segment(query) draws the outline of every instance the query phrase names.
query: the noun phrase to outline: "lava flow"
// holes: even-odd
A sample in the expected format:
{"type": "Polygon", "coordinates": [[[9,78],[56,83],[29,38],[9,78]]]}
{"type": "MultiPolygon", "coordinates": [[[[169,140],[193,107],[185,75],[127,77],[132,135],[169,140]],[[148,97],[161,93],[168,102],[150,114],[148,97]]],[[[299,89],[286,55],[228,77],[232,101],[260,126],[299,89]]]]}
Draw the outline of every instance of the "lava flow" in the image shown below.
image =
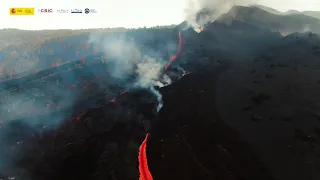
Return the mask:
{"type": "Polygon", "coordinates": [[[139,149],[140,152],[139,153],[138,159],[139,165],[139,171],[140,175],[139,180],[153,180],[152,174],[150,172],[148,167],[146,151],[148,136],[150,134],[146,134],[146,136],[139,149]]]}
{"type": "Polygon", "coordinates": [[[191,74],[191,72],[187,72],[183,74],[182,77],[187,75],[190,74],[191,74]]]}
{"type": "Polygon", "coordinates": [[[130,90],[126,90],[124,91],[120,94],[120,96],[128,92],[130,90]]]}
{"type": "Polygon", "coordinates": [[[166,65],[164,70],[166,71],[177,57],[179,56],[182,48],[182,39],[181,32],[178,33],[179,40],[178,49],[175,55],[171,56],[170,59],[169,63],[166,65]]]}

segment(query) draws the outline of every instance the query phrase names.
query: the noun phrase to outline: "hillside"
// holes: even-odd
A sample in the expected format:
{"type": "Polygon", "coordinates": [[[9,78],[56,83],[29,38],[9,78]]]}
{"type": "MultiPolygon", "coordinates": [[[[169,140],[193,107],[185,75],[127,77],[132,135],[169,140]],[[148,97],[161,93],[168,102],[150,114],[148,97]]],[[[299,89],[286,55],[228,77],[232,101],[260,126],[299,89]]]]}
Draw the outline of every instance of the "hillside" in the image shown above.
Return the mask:
{"type": "Polygon", "coordinates": [[[282,14],[282,12],[270,7],[265,6],[256,4],[250,5],[253,7],[257,7],[263,10],[273,14],[279,14],[277,15],[282,14]]]}
{"type": "Polygon", "coordinates": [[[222,74],[219,80],[217,94],[218,99],[216,103],[222,118],[226,120],[227,124],[238,129],[246,138],[250,142],[258,149],[263,160],[269,166],[272,173],[277,175],[278,179],[317,179],[320,175],[316,169],[320,162],[318,154],[319,150],[319,114],[318,116],[320,97],[318,93],[319,89],[320,49],[320,39],[318,35],[307,33],[302,34],[297,33],[287,36],[276,42],[265,50],[261,55],[251,59],[244,59],[236,63],[233,68],[222,74]]]}
{"type": "Polygon", "coordinates": [[[309,16],[319,19],[320,19],[320,12],[318,11],[303,11],[302,13],[309,16]]]}
{"type": "MultiPolygon", "coordinates": [[[[105,29],[73,30],[43,31],[30,31],[6,29],[0,31],[0,38],[3,42],[0,49],[0,70],[3,77],[7,77],[13,74],[18,74],[23,72],[28,73],[42,70],[60,64],[80,59],[91,54],[94,51],[99,51],[99,48],[88,43],[89,39],[98,34],[101,36],[115,32],[122,33],[131,36],[138,41],[138,44],[143,44],[154,36],[160,36],[156,39],[166,39],[161,37],[166,37],[173,32],[170,36],[173,37],[176,31],[170,26],[166,27],[158,27],[148,30],[127,30],[123,28],[105,29]],[[148,32],[149,36],[138,35],[148,32]],[[160,29],[173,29],[165,32],[160,29]],[[59,55],[64,53],[63,57],[59,55]]],[[[292,14],[284,15],[269,13],[272,9],[261,6],[244,7],[238,6],[232,9],[226,14],[221,16],[217,21],[228,24],[234,20],[239,24],[241,20],[245,24],[256,26],[256,28],[263,29],[274,32],[279,32],[284,35],[296,32],[302,32],[311,31],[317,33],[320,31],[320,21],[310,17],[299,14],[292,14]]],[[[180,24],[177,29],[185,28],[185,24],[180,24]]]]}
{"type": "Polygon", "coordinates": [[[260,5],[253,5],[251,6],[257,7],[266,11],[270,13],[276,14],[279,15],[284,15],[297,14],[301,14],[305,15],[319,19],[320,19],[320,12],[318,11],[301,11],[293,10],[289,10],[285,12],[282,12],[272,8],[260,5]]]}
{"type": "MultiPolygon", "coordinates": [[[[52,31],[47,41],[34,40],[32,44],[36,44],[39,49],[22,49],[29,47],[22,43],[2,48],[2,62],[11,62],[9,68],[17,68],[19,63],[30,61],[31,65],[22,67],[15,74],[0,82],[0,179],[31,180],[129,180],[138,179],[137,157],[140,144],[147,132],[151,134],[147,146],[147,154],[149,167],[154,179],[181,180],[320,180],[320,123],[319,119],[320,103],[320,51],[319,20],[302,14],[278,14],[267,12],[275,10],[269,8],[247,7],[237,6],[208,25],[204,31],[197,33],[191,28],[186,28],[184,22],[177,26],[131,29],[98,29],[74,31],[52,31]],[[169,67],[164,69],[174,54],[176,58],[169,67]],[[12,53],[18,57],[12,59],[12,53]]],[[[30,38],[50,32],[31,32],[30,38]]],[[[24,42],[30,40],[21,34],[24,42]]],[[[6,36],[11,37],[8,30],[6,36]]]]}
{"type": "Polygon", "coordinates": [[[37,71],[46,69],[56,65],[78,60],[95,52],[99,51],[99,52],[103,51],[103,47],[97,47],[97,45],[89,42],[97,36],[115,36],[128,35],[135,39],[139,39],[137,43],[140,44],[144,44],[154,36],[163,36],[163,34],[171,33],[171,30],[164,30],[167,29],[172,29],[171,26],[159,26],[148,30],[141,28],[140,30],[136,30],[121,28],[99,29],[71,30],[59,30],[53,31],[49,30],[35,31],[29,31],[13,29],[14,30],[8,29],[0,30],[0,40],[4,42],[0,47],[0,74],[3,78],[11,74],[28,73],[33,73],[37,71]],[[148,33],[150,36],[141,36],[140,33],[148,33]]]}
{"type": "Polygon", "coordinates": [[[231,17],[235,19],[249,23],[256,26],[260,28],[264,28],[271,31],[275,32],[279,32],[284,35],[287,35],[296,32],[305,32],[310,31],[316,33],[320,33],[320,20],[318,19],[301,14],[294,14],[282,15],[273,14],[257,7],[251,6],[253,7],[247,7],[237,6],[232,8],[229,12],[220,17],[218,20],[223,21],[226,19],[230,19],[231,17]]]}

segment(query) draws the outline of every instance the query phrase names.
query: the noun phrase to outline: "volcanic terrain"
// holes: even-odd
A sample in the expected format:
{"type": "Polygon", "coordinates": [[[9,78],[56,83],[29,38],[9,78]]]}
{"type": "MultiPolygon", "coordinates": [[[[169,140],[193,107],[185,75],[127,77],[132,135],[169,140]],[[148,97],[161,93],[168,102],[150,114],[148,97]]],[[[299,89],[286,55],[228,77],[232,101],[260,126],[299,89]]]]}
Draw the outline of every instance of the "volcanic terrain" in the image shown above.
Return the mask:
{"type": "MultiPolygon", "coordinates": [[[[320,41],[319,34],[320,20],[303,14],[283,14],[267,12],[265,8],[256,6],[248,7],[237,6],[211,23],[200,33],[182,27],[184,23],[177,26],[151,29],[142,29],[102,34],[114,42],[124,36],[134,39],[143,57],[164,58],[161,62],[165,67],[172,58],[170,66],[160,71],[161,80],[157,84],[164,84],[166,77],[170,78],[172,82],[159,87],[137,85],[141,74],[127,73],[125,78],[113,75],[119,67],[114,58],[122,59],[95,48],[95,43],[89,44],[81,55],[76,53],[77,48],[66,45],[65,49],[56,49],[63,40],[55,40],[41,46],[39,58],[47,61],[31,60],[37,52],[31,53],[24,58],[30,59],[27,70],[3,77],[1,84],[0,145],[0,180],[35,180],[116,180],[134,180],[139,178],[137,164],[138,148],[146,133],[150,134],[147,149],[149,167],[154,179],[218,180],[316,180],[320,178],[319,144],[320,132],[320,98],[319,93],[320,41]],[[66,52],[68,57],[56,62],[66,52]],[[51,54],[44,54],[53,47],[51,54]]],[[[84,32],[65,38],[65,42],[80,41],[90,38],[96,39],[84,32]]],[[[1,55],[7,58],[12,47],[2,48],[1,55]]],[[[10,63],[2,59],[3,64],[13,68],[22,61],[10,63]]],[[[129,57],[135,56],[134,51],[128,51],[129,57]]]]}

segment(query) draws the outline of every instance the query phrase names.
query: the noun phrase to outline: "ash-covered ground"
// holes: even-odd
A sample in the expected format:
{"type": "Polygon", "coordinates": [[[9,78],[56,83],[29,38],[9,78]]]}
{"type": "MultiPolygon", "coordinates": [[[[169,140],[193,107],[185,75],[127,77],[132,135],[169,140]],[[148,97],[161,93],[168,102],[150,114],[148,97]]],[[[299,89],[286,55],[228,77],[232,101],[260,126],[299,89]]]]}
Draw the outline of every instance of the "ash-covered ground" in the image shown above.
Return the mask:
{"type": "MultiPolygon", "coordinates": [[[[33,179],[134,179],[138,178],[137,163],[137,149],[146,132],[151,133],[148,145],[148,155],[149,165],[155,179],[194,179],[231,178],[271,179],[271,175],[249,146],[240,139],[236,131],[225,124],[221,121],[215,107],[215,86],[220,73],[226,70],[232,63],[226,61],[218,66],[205,68],[203,72],[192,73],[183,77],[175,84],[160,89],[165,104],[159,113],[155,111],[156,101],[150,92],[143,90],[132,91],[119,97],[115,103],[110,103],[97,108],[89,109],[78,118],[67,121],[55,131],[45,131],[41,134],[37,133],[13,147],[19,154],[12,168],[5,170],[3,175],[20,179],[28,178],[33,179]]],[[[13,143],[26,134],[33,134],[32,129],[25,124],[16,122],[9,125],[16,130],[8,134],[6,141],[13,143]]],[[[5,126],[3,131],[11,127],[5,126]]]]}
{"type": "MultiPolygon", "coordinates": [[[[256,7],[235,7],[207,26],[200,34],[191,29],[184,29],[180,27],[152,30],[145,29],[121,33],[135,38],[135,43],[142,48],[138,48],[120,38],[119,33],[112,37],[112,47],[126,47],[124,52],[113,49],[88,56],[84,59],[71,62],[22,77],[18,76],[1,83],[0,179],[33,180],[101,180],[133,180],[139,177],[137,165],[138,148],[146,133],[150,133],[147,151],[149,167],[154,179],[216,180],[316,180],[320,178],[319,143],[320,132],[319,109],[319,95],[320,39],[317,33],[319,20],[303,15],[281,15],[273,14],[256,7]],[[168,70],[162,69],[178,49],[179,44],[178,31],[182,34],[182,50],[168,70]],[[127,65],[133,61],[133,56],[143,60],[127,65]],[[304,26],[311,23],[309,31],[305,31],[304,26]],[[161,77],[159,81],[153,77],[161,77]]],[[[98,36],[91,41],[104,41],[98,36]]],[[[42,62],[43,67],[47,68],[48,64],[42,62]]]]}

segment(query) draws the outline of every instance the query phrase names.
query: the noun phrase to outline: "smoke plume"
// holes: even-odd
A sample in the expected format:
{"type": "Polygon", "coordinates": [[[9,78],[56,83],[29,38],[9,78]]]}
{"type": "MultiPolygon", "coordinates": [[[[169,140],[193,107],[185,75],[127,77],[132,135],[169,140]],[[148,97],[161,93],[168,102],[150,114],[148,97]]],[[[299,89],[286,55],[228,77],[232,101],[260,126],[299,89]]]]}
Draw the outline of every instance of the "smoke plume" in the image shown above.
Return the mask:
{"type": "Polygon", "coordinates": [[[153,58],[148,56],[144,56],[141,60],[142,61],[137,64],[136,73],[137,73],[139,78],[137,84],[142,87],[146,88],[157,84],[154,82],[158,80],[161,74],[161,70],[162,70],[164,65],[159,61],[153,58]]]}
{"type": "Polygon", "coordinates": [[[152,86],[151,85],[150,90],[157,98],[158,104],[157,108],[157,112],[159,112],[163,106],[163,102],[161,93],[154,88],[154,86],[152,86]]]}
{"type": "Polygon", "coordinates": [[[151,50],[146,54],[154,54],[154,56],[146,55],[142,53],[134,41],[134,40],[124,36],[124,35],[116,37],[102,37],[98,38],[94,36],[88,41],[94,44],[100,50],[104,51],[107,55],[109,60],[109,64],[114,64],[110,70],[111,76],[121,79],[125,79],[133,76],[136,77],[134,82],[127,82],[126,86],[130,88],[144,88],[149,90],[157,97],[158,105],[158,112],[161,108],[163,103],[162,100],[162,95],[153,87],[155,86],[162,87],[171,83],[171,79],[167,76],[163,74],[163,70],[165,65],[163,59],[159,58],[158,53],[151,50]],[[104,38],[103,42],[100,38],[104,38]]]}
{"type": "Polygon", "coordinates": [[[213,22],[221,15],[227,12],[235,5],[241,5],[245,6],[251,4],[253,0],[188,0],[188,4],[186,9],[185,10],[185,15],[186,21],[195,31],[200,32],[204,29],[207,24],[213,22]]]}

